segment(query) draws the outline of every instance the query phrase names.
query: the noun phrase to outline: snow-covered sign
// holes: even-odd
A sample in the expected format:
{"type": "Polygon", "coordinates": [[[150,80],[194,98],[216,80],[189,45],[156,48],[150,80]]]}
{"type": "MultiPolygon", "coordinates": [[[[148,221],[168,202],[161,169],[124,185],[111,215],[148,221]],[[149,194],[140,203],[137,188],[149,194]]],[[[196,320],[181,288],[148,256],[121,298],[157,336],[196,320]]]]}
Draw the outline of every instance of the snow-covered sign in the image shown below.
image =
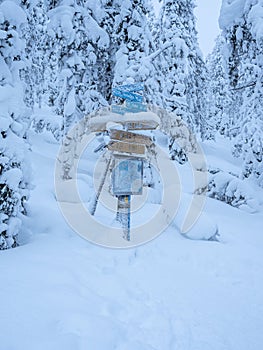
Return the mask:
{"type": "Polygon", "coordinates": [[[112,105],[111,108],[112,112],[115,113],[123,115],[126,113],[134,113],[143,112],[147,112],[147,105],[139,102],[136,102],[126,101],[125,105],[112,105]]]}
{"type": "Polygon", "coordinates": [[[111,107],[111,111],[114,113],[118,114],[123,115],[126,113],[127,113],[126,106],[122,105],[112,105],[111,107]]]}
{"type": "Polygon", "coordinates": [[[151,138],[147,136],[139,134],[136,134],[134,133],[121,130],[114,130],[114,129],[110,131],[110,136],[112,140],[114,140],[132,143],[139,144],[143,144],[148,146],[152,145],[153,142],[151,138]]]}
{"type": "Polygon", "coordinates": [[[89,129],[91,132],[104,131],[108,130],[109,123],[114,123],[121,124],[125,129],[136,130],[141,130],[139,129],[148,130],[156,129],[160,123],[160,119],[157,114],[150,111],[145,112],[135,113],[128,113],[124,115],[120,115],[115,113],[109,113],[106,115],[98,116],[94,117],[89,120],[89,129]]]}
{"type": "Polygon", "coordinates": [[[144,91],[144,84],[142,83],[136,83],[132,84],[127,84],[119,86],[118,86],[112,89],[121,89],[123,91],[131,92],[135,92],[144,91]]]}
{"type": "Polygon", "coordinates": [[[139,102],[136,102],[126,101],[126,107],[127,111],[132,112],[130,113],[147,112],[147,105],[139,102]]]}
{"type": "Polygon", "coordinates": [[[122,98],[128,101],[135,102],[142,102],[143,100],[143,96],[140,94],[137,93],[144,90],[144,86],[142,83],[138,83],[136,84],[129,84],[116,87],[112,90],[114,96],[122,98]]]}
{"type": "Polygon", "coordinates": [[[125,153],[138,155],[143,156],[145,155],[145,145],[132,143],[115,141],[111,141],[108,145],[108,149],[114,152],[125,153]]]}
{"type": "Polygon", "coordinates": [[[143,161],[139,159],[133,158],[123,159],[125,158],[115,158],[114,169],[112,175],[112,190],[113,194],[117,196],[128,195],[141,195],[143,186],[143,161]]]}

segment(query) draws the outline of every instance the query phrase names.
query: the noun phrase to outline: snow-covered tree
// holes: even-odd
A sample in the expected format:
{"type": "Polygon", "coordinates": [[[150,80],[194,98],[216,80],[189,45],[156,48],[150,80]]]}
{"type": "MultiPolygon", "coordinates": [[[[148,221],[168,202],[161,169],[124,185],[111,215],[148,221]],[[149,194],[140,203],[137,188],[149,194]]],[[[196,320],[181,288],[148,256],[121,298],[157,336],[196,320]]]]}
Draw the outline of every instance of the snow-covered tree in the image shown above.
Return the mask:
{"type": "Polygon", "coordinates": [[[232,103],[232,91],[229,83],[227,63],[225,54],[226,48],[226,44],[224,39],[222,36],[218,36],[216,40],[214,49],[207,59],[207,65],[209,78],[208,83],[208,126],[206,138],[213,139],[217,132],[228,137],[230,136],[230,129],[233,127],[231,115],[232,103]]]}
{"type": "Polygon", "coordinates": [[[193,12],[195,4],[193,0],[185,0],[175,1],[165,0],[160,14],[158,36],[159,46],[171,43],[172,45],[162,52],[160,64],[160,69],[163,73],[162,82],[162,91],[164,95],[164,99],[165,107],[172,111],[176,111],[176,114],[183,118],[193,130],[201,131],[204,127],[206,116],[205,103],[206,99],[205,95],[206,71],[200,50],[198,45],[195,18],[193,12]]]}
{"type": "Polygon", "coordinates": [[[114,33],[115,24],[115,20],[119,14],[119,6],[115,0],[100,0],[102,6],[92,6],[88,1],[88,5],[93,17],[97,22],[102,29],[108,34],[109,39],[109,43],[107,48],[98,58],[98,64],[100,68],[98,72],[98,76],[99,86],[100,92],[105,99],[110,105],[112,97],[112,91],[114,76],[114,68],[116,60],[116,53],[118,49],[118,39],[114,33]]]}
{"type": "Polygon", "coordinates": [[[23,86],[20,80],[20,70],[24,68],[25,48],[25,44],[21,37],[22,28],[26,21],[26,16],[22,9],[15,2],[7,0],[0,3],[0,249],[5,249],[17,246],[18,242],[18,236],[22,229],[22,218],[26,211],[26,201],[28,197],[30,172],[30,168],[27,161],[28,155],[28,149],[25,137],[28,122],[25,117],[25,106],[23,102],[23,86]]]}
{"type": "MultiPolygon", "coordinates": [[[[74,157],[75,148],[77,140],[75,138],[71,139],[66,134],[78,119],[108,104],[102,93],[101,84],[101,63],[104,53],[106,53],[109,45],[109,36],[105,31],[98,23],[95,17],[96,15],[99,19],[100,5],[94,2],[61,0],[49,6],[48,16],[49,20],[48,31],[50,46],[49,54],[52,57],[54,78],[51,83],[50,91],[51,95],[49,99],[53,101],[55,112],[62,117],[62,134],[66,151],[64,161],[64,178],[68,178],[74,157]]],[[[77,131],[75,137],[80,137],[77,131]]]]}
{"type": "Polygon", "coordinates": [[[242,157],[243,161],[243,176],[254,178],[263,187],[262,171],[263,137],[263,118],[262,114],[263,106],[263,39],[262,21],[263,5],[262,1],[258,1],[246,0],[247,1],[236,0],[230,3],[225,0],[223,1],[220,18],[220,25],[223,31],[223,34],[228,45],[228,57],[229,61],[228,68],[230,84],[234,94],[233,104],[232,105],[236,112],[234,124],[236,125],[235,151],[234,154],[242,157]]]}
{"type": "Polygon", "coordinates": [[[186,98],[189,111],[192,116],[192,125],[190,125],[193,131],[200,133],[202,139],[206,139],[206,132],[208,127],[207,122],[207,71],[198,43],[195,17],[193,12],[195,7],[195,0],[182,0],[179,4],[179,16],[181,19],[185,30],[183,38],[184,38],[188,51],[188,65],[186,81],[186,98]]]}
{"type": "Polygon", "coordinates": [[[177,118],[184,120],[192,131],[200,131],[203,137],[206,129],[206,95],[205,91],[206,75],[206,69],[198,45],[194,14],[193,16],[194,1],[190,0],[165,0],[162,5],[156,30],[156,34],[157,46],[161,51],[158,58],[158,68],[155,73],[160,81],[160,91],[163,107],[169,111],[172,119],[165,127],[170,135],[170,141],[169,146],[172,158],[177,158],[184,159],[185,157],[181,149],[178,145],[175,139],[176,135],[172,129],[177,127],[177,118]]]}
{"type": "Polygon", "coordinates": [[[126,1],[116,0],[113,3],[115,18],[112,33],[110,37],[115,46],[115,61],[113,82],[113,86],[131,83],[143,82],[145,86],[145,101],[148,103],[159,103],[159,97],[157,92],[159,91],[158,82],[156,75],[155,55],[156,47],[155,47],[149,25],[149,17],[151,18],[153,9],[151,9],[147,0],[130,0],[126,1]]]}
{"type": "Polygon", "coordinates": [[[63,116],[63,129],[65,133],[73,124],[75,119],[89,113],[98,108],[107,104],[99,89],[99,80],[98,73],[100,69],[98,62],[98,57],[102,55],[109,45],[109,39],[107,34],[90,14],[90,9],[87,9],[84,3],[79,1],[80,4],[70,1],[63,0],[57,6],[49,11],[48,14],[50,21],[48,30],[52,47],[51,54],[57,57],[57,79],[55,83],[58,88],[57,95],[53,97],[57,113],[63,116]]]}
{"type": "Polygon", "coordinates": [[[24,31],[24,36],[26,40],[26,51],[27,65],[23,73],[23,79],[26,83],[25,100],[26,105],[32,109],[36,106],[40,109],[43,105],[45,96],[47,90],[45,73],[46,69],[49,64],[47,51],[48,49],[47,24],[48,19],[47,16],[47,8],[44,0],[28,0],[23,2],[22,1],[28,24],[24,31]]]}
{"type": "Polygon", "coordinates": [[[184,39],[185,29],[179,14],[180,4],[176,1],[170,1],[166,0],[163,4],[160,14],[157,31],[158,48],[164,47],[165,49],[160,53],[158,61],[158,71],[156,72],[161,82],[161,91],[163,98],[163,107],[170,112],[174,112],[190,124],[190,120],[191,118],[188,109],[186,98],[186,78],[188,67],[188,48],[184,39]]]}

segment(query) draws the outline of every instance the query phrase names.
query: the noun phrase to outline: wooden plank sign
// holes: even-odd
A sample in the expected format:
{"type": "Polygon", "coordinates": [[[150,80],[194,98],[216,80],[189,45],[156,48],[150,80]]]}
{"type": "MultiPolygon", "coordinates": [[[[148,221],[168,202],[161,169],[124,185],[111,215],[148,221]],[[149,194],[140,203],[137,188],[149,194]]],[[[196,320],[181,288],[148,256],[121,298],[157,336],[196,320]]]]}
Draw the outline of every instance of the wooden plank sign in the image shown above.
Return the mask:
{"type": "Polygon", "coordinates": [[[125,153],[132,154],[141,155],[145,155],[145,145],[132,143],[115,141],[111,141],[108,145],[108,149],[115,152],[125,153]]]}
{"type": "Polygon", "coordinates": [[[114,140],[126,142],[130,143],[141,144],[149,146],[151,146],[153,142],[151,138],[147,136],[139,134],[136,134],[134,133],[121,130],[114,130],[114,129],[110,131],[110,136],[112,140],[114,140]]]}
{"type": "Polygon", "coordinates": [[[153,121],[148,120],[146,121],[143,120],[139,121],[129,121],[124,125],[130,130],[151,130],[156,129],[159,125],[156,121],[152,120],[153,121]]]}

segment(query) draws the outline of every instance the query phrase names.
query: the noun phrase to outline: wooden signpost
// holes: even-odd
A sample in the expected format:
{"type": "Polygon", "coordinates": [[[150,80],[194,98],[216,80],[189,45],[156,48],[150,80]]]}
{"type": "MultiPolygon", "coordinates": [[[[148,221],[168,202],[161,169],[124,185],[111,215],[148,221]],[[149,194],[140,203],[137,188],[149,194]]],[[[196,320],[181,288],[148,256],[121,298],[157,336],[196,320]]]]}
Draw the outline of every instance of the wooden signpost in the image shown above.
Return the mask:
{"type": "MultiPolygon", "coordinates": [[[[129,241],[130,239],[130,198],[134,191],[129,190],[132,183],[136,183],[136,173],[134,165],[139,160],[133,159],[125,160],[127,161],[122,161],[119,166],[120,168],[118,174],[120,175],[115,174],[114,180],[115,188],[113,185],[113,189],[124,184],[124,191],[123,191],[117,195],[118,201],[117,216],[122,224],[125,239],[129,241]],[[120,169],[123,164],[126,164],[127,170],[127,174],[120,169]],[[122,178],[123,172],[129,180],[125,182],[122,178]],[[120,181],[119,185],[116,185],[116,181],[120,181]]],[[[146,136],[132,133],[127,131],[115,130],[111,130],[110,134],[111,140],[107,148],[118,153],[140,156],[145,156],[146,146],[150,146],[152,143],[152,139],[146,136]]],[[[112,112],[123,115],[130,113],[137,114],[143,112],[147,112],[147,106],[141,102],[144,100],[142,95],[137,93],[144,90],[144,87],[142,83],[119,86],[113,89],[113,95],[125,99],[125,105],[120,106],[116,105],[111,108],[112,112]]],[[[138,130],[155,129],[158,125],[158,121],[147,118],[147,120],[143,120],[143,115],[141,118],[136,120],[132,118],[129,120],[125,119],[125,126],[126,130],[138,130]]],[[[140,194],[142,190],[143,165],[141,163],[140,170],[140,191],[136,194],[140,194]]]]}
{"type": "MultiPolygon", "coordinates": [[[[143,160],[146,156],[146,147],[150,147],[153,143],[152,139],[148,136],[134,133],[127,130],[151,130],[156,129],[159,125],[159,117],[147,109],[147,105],[142,103],[143,99],[142,91],[144,90],[144,86],[141,82],[136,84],[127,84],[113,88],[113,95],[126,100],[123,105],[111,105],[111,115],[102,116],[102,117],[90,120],[90,130],[95,131],[108,131],[108,122],[115,123],[120,125],[126,130],[113,129],[111,128],[109,132],[111,139],[107,146],[108,150],[112,151],[114,158],[114,168],[112,174],[112,193],[118,198],[117,211],[117,218],[122,225],[123,229],[124,239],[130,241],[130,215],[131,195],[142,194],[143,180],[143,160]]],[[[94,216],[98,199],[98,197],[92,213],[94,216]]],[[[106,177],[106,174],[103,178],[102,187],[106,177]]]]}

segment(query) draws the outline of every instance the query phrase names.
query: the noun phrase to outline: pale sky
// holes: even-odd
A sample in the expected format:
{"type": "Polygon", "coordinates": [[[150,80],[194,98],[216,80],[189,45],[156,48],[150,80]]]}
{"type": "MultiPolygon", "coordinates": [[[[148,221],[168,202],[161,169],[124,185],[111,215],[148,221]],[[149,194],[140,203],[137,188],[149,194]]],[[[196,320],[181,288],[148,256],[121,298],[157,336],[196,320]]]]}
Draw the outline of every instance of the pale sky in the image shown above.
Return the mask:
{"type": "Polygon", "coordinates": [[[220,32],[218,24],[218,19],[219,17],[222,0],[196,0],[197,6],[195,10],[195,15],[197,19],[197,28],[199,40],[199,44],[205,58],[212,50],[214,45],[214,40],[220,32]]]}

